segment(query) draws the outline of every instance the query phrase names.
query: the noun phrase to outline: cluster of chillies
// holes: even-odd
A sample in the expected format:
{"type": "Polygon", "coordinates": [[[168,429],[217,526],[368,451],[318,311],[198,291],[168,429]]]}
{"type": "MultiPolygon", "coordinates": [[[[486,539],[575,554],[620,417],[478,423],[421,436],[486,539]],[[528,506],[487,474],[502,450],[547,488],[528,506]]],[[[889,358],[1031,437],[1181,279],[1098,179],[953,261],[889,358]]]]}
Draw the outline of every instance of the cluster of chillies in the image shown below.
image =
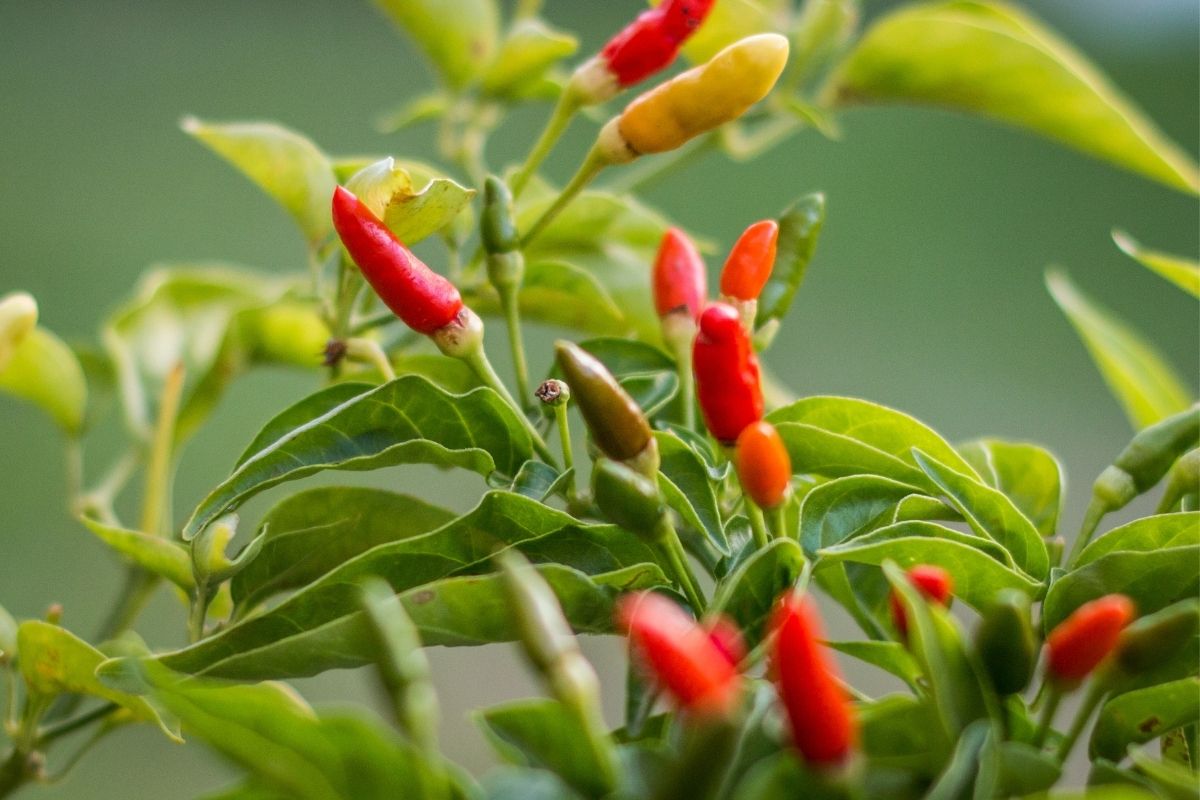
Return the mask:
{"type": "MultiPolygon", "coordinates": [[[[664,340],[694,381],[683,387],[684,416],[690,418],[697,404],[708,431],[732,458],[748,506],[769,511],[782,507],[790,493],[791,466],[786,444],[764,416],[764,399],[753,337],[758,297],[772,274],[779,232],[778,223],[767,219],[749,226],[733,246],[721,272],[718,300],[709,302],[705,265],[694,243],[678,228],[665,231],[652,271],[651,286],[664,340]]],[[[657,444],[646,416],[601,362],[575,344],[559,342],[555,359],[564,381],[548,381],[538,393],[551,406],[574,400],[600,453],[593,470],[592,508],[659,546],[694,609],[704,607],[655,481],[659,465],[657,444]]],[[[725,617],[699,620],[665,595],[645,592],[626,596],[618,605],[618,621],[647,677],[697,724],[734,720],[741,706],[743,673],[750,665],[740,631],[725,617]]],[[[610,164],[678,146],[696,133],[737,116],[771,87],[786,56],[786,43],[754,36],[729,48],[710,62],[641,96],[606,127],[594,151],[610,164]],[[740,74],[746,85],[704,83],[704,71],[740,74]],[[697,85],[709,91],[697,105],[697,85]]],[[[794,748],[815,768],[841,768],[852,759],[859,739],[854,706],[827,646],[816,604],[803,591],[788,591],[778,599],[768,629],[769,676],[775,682],[794,748]]],[[[445,354],[466,359],[488,383],[493,376],[482,357],[482,324],[452,283],[423,264],[356,195],[340,186],[333,196],[333,222],[344,246],[380,299],[410,328],[431,338],[445,354]]],[[[669,0],[640,16],[575,73],[569,91],[580,105],[602,101],[668,65],[713,5],[712,0],[669,0]]],[[[1084,605],[1051,632],[1045,642],[1045,672],[1051,706],[1105,662],[1136,669],[1147,635],[1129,624],[1135,613],[1129,598],[1113,594],[1084,605]]],[[[1001,696],[1025,690],[1034,673],[1039,653],[1024,595],[1001,592],[976,629],[975,648],[994,688],[1001,696]]],[[[504,296],[520,281],[519,238],[512,220],[512,193],[498,178],[488,178],[482,228],[492,281],[504,296]]],[[[938,566],[914,565],[906,576],[924,603],[948,607],[954,592],[950,576],[938,566]]],[[[910,626],[903,599],[893,590],[889,602],[896,638],[908,644],[910,626]]]]}

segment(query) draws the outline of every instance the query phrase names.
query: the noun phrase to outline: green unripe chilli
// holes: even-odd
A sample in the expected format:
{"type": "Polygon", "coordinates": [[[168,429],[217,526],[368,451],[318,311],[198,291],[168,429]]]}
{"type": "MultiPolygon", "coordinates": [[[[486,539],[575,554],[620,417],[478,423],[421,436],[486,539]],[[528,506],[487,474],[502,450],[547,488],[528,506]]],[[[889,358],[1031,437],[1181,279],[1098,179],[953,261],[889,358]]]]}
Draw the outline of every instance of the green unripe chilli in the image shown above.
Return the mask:
{"type": "Polygon", "coordinates": [[[1200,405],[1193,406],[1137,433],[1126,448],[1117,456],[1112,465],[1105,469],[1094,484],[1093,495],[1110,511],[1122,508],[1140,494],[1147,491],[1158,483],[1182,454],[1200,445],[1200,405]]]}
{"type": "Polygon", "coordinates": [[[606,458],[600,458],[595,463],[592,474],[592,484],[594,500],[603,513],[614,523],[644,538],[654,541],[660,540],[670,529],[666,526],[667,511],[657,485],[654,481],[623,464],[606,458]]]}
{"type": "Polygon", "coordinates": [[[1134,621],[1122,631],[1114,655],[1114,665],[1127,675],[1132,676],[1151,670],[1176,655],[1185,647],[1192,643],[1200,629],[1200,599],[1190,598],[1134,621]]]}
{"type": "Polygon", "coordinates": [[[1030,620],[1030,600],[1022,591],[1009,589],[998,593],[992,604],[984,612],[975,635],[975,647],[981,662],[997,693],[1003,695],[1019,692],[1027,686],[1033,675],[1037,657],[1037,644],[1030,620]]]}

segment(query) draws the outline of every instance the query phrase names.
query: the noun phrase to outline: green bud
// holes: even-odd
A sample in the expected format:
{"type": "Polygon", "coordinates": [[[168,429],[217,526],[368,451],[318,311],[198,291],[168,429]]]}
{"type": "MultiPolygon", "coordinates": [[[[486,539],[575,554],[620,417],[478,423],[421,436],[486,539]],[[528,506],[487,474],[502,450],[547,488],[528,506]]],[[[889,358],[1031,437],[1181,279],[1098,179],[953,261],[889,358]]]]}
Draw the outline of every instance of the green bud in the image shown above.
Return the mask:
{"type": "Polygon", "coordinates": [[[282,302],[252,312],[248,317],[244,330],[256,360],[293,366],[316,368],[321,365],[324,349],[331,335],[328,327],[313,306],[295,302],[282,302]]]}
{"type": "Polygon", "coordinates": [[[238,514],[228,514],[219,518],[204,528],[199,535],[194,538],[191,542],[193,570],[197,585],[202,586],[206,585],[211,581],[218,581],[228,575],[234,563],[226,554],[227,547],[236,534],[239,521],[238,514]]]}
{"type": "Polygon", "coordinates": [[[1137,675],[1159,666],[1193,642],[1200,629],[1200,599],[1190,598],[1134,621],[1122,631],[1114,655],[1114,664],[1128,676],[1137,675]]]}
{"type": "MultiPolygon", "coordinates": [[[[573,343],[561,341],[556,344],[557,363],[596,445],[603,454],[616,461],[626,462],[643,455],[654,443],[650,426],[641,409],[600,361],[573,343]]],[[[638,466],[643,475],[653,475],[658,469],[657,449],[653,459],[644,459],[638,466]]]]}
{"type": "Polygon", "coordinates": [[[667,511],[656,482],[621,463],[600,457],[595,463],[592,473],[592,484],[594,500],[603,513],[614,523],[640,536],[656,541],[660,540],[670,529],[663,524],[667,521],[667,511]]]}
{"type": "Polygon", "coordinates": [[[491,174],[485,179],[484,192],[484,202],[481,220],[481,237],[487,254],[505,254],[518,250],[520,238],[517,231],[514,215],[512,195],[507,185],[499,178],[491,174]]]}
{"type": "Polygon", "coordinates": [[[1030,620],[1030,600],[1023,592],[1013,589],[1000,591],[991,605],[985,610],[975,635],[975,647],[984,668],[998,694],[1005,695],[1019,692],[1027,686],[1034,672],[1038,648],[1030,620]]]}

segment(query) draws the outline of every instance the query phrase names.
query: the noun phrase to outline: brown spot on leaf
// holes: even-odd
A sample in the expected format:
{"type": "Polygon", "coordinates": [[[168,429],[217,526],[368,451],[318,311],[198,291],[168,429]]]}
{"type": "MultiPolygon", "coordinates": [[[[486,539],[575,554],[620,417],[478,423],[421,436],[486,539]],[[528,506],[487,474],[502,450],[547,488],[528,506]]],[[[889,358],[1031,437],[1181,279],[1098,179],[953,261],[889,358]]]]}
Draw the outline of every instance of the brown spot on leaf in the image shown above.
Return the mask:
{"type": "Polygon", "coordinates": [[[432,590],[423,590],[413,595],[412,599],[415,604],[422,605],[431,602],[435,597],[436,593],[432,590]]]}
{"type": "Polygon", "coordinates": [[[1152,716],[1139,723],[1138,730],[1143,733],[1150,733],[1157,729],[1161,724],[1161,720],[1156,716],[1152,716]]]}

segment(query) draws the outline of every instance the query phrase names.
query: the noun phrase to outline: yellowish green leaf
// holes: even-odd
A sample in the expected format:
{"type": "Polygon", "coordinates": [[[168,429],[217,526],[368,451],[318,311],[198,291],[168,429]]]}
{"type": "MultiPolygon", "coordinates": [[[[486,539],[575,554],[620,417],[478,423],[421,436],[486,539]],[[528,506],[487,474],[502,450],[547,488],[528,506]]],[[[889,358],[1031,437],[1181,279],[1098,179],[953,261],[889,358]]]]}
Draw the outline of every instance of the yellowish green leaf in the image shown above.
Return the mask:
{"type": "Polygon", "coordinates": [[[499,11],[496,0],[375,0],[375,4],[399,27],[407,32],[432,62],[448,85],[457,88],[469,83],[494,56],[499,35],[499,11]]]}
{"type": "Polygon", "coordinates": [[[37,327],[27,333],[18,345],[10,351],[6,364],[0,364],[0,391],[28,401],[46,412],[68,435],[77,436],[83,428],[87,401],[87,383],[79,360],[71,349],[53,333],[42,327],[37,327]]]}
{"type": "Polygon", "coordinates": [[[1194,260],[1145,248],[1124,231],[1116,230],[1112,233],[1113,240],[1122,251],[1149,269],[1196,297],[1200,297],[1200,263],[1194,260]]]}
{"type": "Polygon", "coordinates": [[[1052,269],[1047,272],[1046,283],[1051,295],[1076,329],[1113,394],[1121,404],[1134,427],[1140,429],[1186,409],[1190,403],[1191,393],[1166,361],[1142,336],[1079,290],[1062,270],[1052,269]]]}

